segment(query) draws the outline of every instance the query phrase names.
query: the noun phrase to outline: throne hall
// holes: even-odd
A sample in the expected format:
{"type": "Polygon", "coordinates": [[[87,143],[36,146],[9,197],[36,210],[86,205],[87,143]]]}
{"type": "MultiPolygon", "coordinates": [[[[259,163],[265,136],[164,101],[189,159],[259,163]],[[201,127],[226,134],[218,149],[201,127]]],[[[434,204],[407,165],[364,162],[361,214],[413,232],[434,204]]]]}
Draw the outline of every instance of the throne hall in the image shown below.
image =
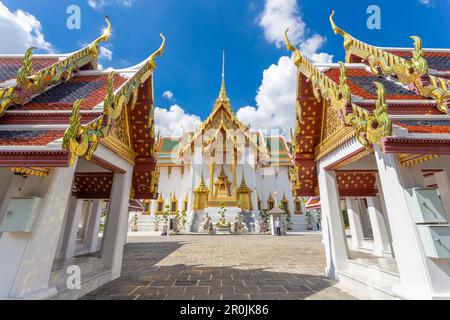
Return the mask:
{"type": "Polygon", "coordinates": [[[292,187],[289,173],[293,166],[290,145],[282,135],[268,136],[259,131],[251,130],[237,118],[233,111],[226,90],[224,72],[222,72],[222,83],[219,95],[209,116],[194,132],[186,132],[180,137],[165,136],[160,138],[157,148],[157,166],[160,172],[159,198],[153,201],[150,209],[152,216],[162,215],[169,205],[171,213],[187,212],[187,232],[197,232],[206,213],[215,224],[220,218],[219,210],[226,209],[226,220],[232,223],[239,213],[243,215],[249,229],[255,231],[260,214],[265,209],[270,210],[282,204],[285,212],[290,213],[293,230],[306,230],[306,224],[303,214],[301,198],[292,197],[292,187]]]}

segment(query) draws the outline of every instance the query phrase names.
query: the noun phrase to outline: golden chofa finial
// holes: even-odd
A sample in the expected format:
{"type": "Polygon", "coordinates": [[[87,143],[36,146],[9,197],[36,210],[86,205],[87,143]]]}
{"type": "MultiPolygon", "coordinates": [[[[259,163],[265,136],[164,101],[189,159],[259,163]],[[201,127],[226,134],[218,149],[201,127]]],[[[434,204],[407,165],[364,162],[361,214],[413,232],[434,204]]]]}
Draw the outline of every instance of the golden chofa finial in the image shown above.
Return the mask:
{"type": "Polygon", "coordinates": [[[156,68],[156,64],[155,60],[158,56],[162,56],[165,50],[166,38],[163,33],[160,33],[160,37],[162,38],[162,42],[158,50],[156,51],[149,57],[148,62],[152,71],[156,68]]]}
{"type": "Polygon", "coordinates": [[[345,36],[347,34],[344,30],[340,28],[335,24],[334,19],[333,20],[335,13],[333,9],[331,12],[330,18],[330,22],[333,30],[335,34],[342,34],[340,35],[345,36]]]}
{"type": "Polygon", "coordinates": [[[105,19],[107,26],[103,31],[101,36],[91,43],[89,47],[92,55],[96,61],[97,57],[98,59],[99,50],[98,46],[101,42],[105,42],[109,40],[111,33],[111,31],[112,27],[108,16],[106,16],[105,19]]]}
{"type": "Polygon", "coordinates": [[[226,88],[225,77],[225,52],[223,49],[222,66],[222,78],[221,87],[219,95],[219,100],[226,100],[227,98],[226,88]]]}
{"type": "Polygon", "coordinates": [[[301,64],[303,58],[301,53],[300,50],[293,46],[288,37],[289,27],[285,32],[285,38],[287,50],[291,51],[295,53],[294,63],[297,67],[298,66],[301,64]]]}

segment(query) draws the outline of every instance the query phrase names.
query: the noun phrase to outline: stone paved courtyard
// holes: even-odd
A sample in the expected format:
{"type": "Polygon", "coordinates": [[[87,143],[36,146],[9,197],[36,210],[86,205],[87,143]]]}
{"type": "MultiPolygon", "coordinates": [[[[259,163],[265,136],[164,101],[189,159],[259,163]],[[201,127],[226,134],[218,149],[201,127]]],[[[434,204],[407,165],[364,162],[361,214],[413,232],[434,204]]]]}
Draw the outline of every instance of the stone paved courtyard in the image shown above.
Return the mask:
{"type": "Polygon", "coordinates": [[[303,299],[355,299],[348,294],[335,287],[336,283],[323,276],[325,260],[321,236],[316,234],[292,235],[284,237],[275,237],[256,235],[228,236],[205,236],[135,237],[131,238],[125,249],[122,277],[104,286],[84,297],[83,299],[148,299],[157,300],[162,299],[175,300],[179,299],[196,300],[259,300],[268,299],[272,300],[303,299]]]}

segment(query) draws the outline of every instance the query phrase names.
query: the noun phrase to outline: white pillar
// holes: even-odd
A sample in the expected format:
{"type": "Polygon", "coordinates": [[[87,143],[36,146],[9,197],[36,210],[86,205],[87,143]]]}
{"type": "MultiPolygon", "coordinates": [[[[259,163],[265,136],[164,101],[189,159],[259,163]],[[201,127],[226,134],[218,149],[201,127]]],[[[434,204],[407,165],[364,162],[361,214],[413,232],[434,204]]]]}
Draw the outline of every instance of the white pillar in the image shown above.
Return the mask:
{"type": "Polygon", "coordinates": [[[49,179],[46,192],[32,233],[23,234],[15,233],[4,233],[0,241],[0,297],[5,298],[45,299],[57,294],[56,288],[48,288],[51,271],[65,214],[69,196],[71,192],[75,166],[67,168],[53,169],[51,174],[44,179],[49,179]]]}
{"type": "Polygon", "coordinates": [[[98,242],[98,236],[99,232],[101,215],[103,208],[103,204],[104,204],[103,200],[95,200],[92,205],[87,228],[85,241],[90,253],[97,252],[98,242]]]}
{"type": "Polygon", "coordinates": [[[64,245],[64,257],[67,259],[74,257],[76,248],[77,235],[79,227],[80,220],[84,210],[86,210],[87,203],[82,199],[77,199],[77,201],[74,210],[68,217],[66,225],[66,233],[64,245]]]}
{"type": "Polygon", "coordinates": [[[318,176],[321,199],[322,216],[324,221],[323,236],[325,248],[327,265],[325,271],[327,276],[333,279],[337,279],[337,271],[347,268],[348,258],[348,251],[341,208],[340,203],[335,172],[329,172],[319,166],[318,170],[319,172],[318,176]]]}
{"type": "Polygon", "coordinates": [[[123,253],[123,249],[126,239],[126,230],[128,226],[128,212],[132,172],[131,167],[125,174],[115,174],[111,194],[108,216],[105,231],[102,242],[102,258],[106,267],[111,268],[112,272],[112,279],[120,278],[123,253]]]}
{"type": "Polygon", "coordinates": [[[64,249],[67,242],[65,238],[65,237],[69,237],[65,234],[69,232],[68,229],[67,222],[69,218],[73,213],[75,209],[77,203],[77,199],[75,197],[69,196],[68,203],[64,217],[63,223],[63,227],[61,229],[56,253],[56,257],[59,258],[62,254],[62,249],[64,244],[64,249]]]}
{"type": "Polygon", "coordinates": [[[350,227],[350,231],[352,240],[352,249],[357,250],[362,247],[364,239],[362,227],[362,223],[360,214],[361,214],[359,205],[357,199],[353,198],[347,197],[346,202],[348,217],[350,227]]]}
{"type": "Polygon", "coordinates": [[[379,147],[375,145],[375,155],[386,206],[388,218],[392,233],[393,245],[401,282],[393,288],[393,292],[402,298],[411,299],[423,299],[450,298],[450,269],[448,260],[433,260],[424,256],[421,240],[408,208],[406,189],[421,186],[423,179],[419,168],[413,166],[408,168],[402,167],[396,155],[382,153],[379,147]]]}
{"type": "Polygon", "coordinates": [[[85,239],[86,235],[86,232],[88,225],[93,204],[93,201],[91,200],[87,200],[86,203],[86,205],[82,213],[79,225],[79,238],[81,239],[85,239]]]}
{"type": "Polygon", "coordinates": [[[390,252],[390,246],[388,234],[382,211],[381,200],[377,197],[367,197],[368,211],[374,239],[374,250],[376,255],[383,256],[385,252],[390,252]]]}
{"type": "Polygon", "coordinates": [[[443,205],[445,211],[447,216],[447,219],[450,223],[450,181],[448,173],[445,170],[441,172],[437,172],[434,174],[436,182],[438,186],[439,191],[443,205]]]}

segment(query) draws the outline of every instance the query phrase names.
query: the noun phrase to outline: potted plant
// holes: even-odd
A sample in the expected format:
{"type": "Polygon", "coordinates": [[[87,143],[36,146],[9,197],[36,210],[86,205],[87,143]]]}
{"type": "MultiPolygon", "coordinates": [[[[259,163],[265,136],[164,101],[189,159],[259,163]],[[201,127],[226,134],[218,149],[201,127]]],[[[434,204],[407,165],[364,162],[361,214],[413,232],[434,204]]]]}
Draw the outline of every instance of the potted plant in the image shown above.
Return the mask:
{"type": "Polygon", "coordinates": [[[135,232],[139,231],[138,228],[138,216],[139,215],[135,214],[132,220],[132,231],[135,232]]]}
{"type": "Polygon", "coordinates": [[[162,218],[164,222],[163,229],[163,235],[167,235],[167,233],[169,229],[169,224],[168,226],[169,221],[170,207],[169,205],[166,205],[163,213],[162,218]]]}
{"type": "Polygon", "coordinates": [[[184,209],[179,216],[178,221],[178,230],[180,231],[184,231],[186,229],[187,215],[186,211],[184,209]]]}
{"type": "Polygon", "coordinates": [[[154,231],[157,231],[155,232],[159,231],[159,227],[160,219],[158,216],[155,216],[154,221],[154,231]]]}
{"type": "Polygon", "coordinates": [[[260,214],[260,233],[264,233],[264,234],[270,231],[269,223],[270,219],[268,211],[268,209],[263,209],[261,213],[260,214]]]}
{"type": "Polygon", "coordinates": [[[226,214],[227,210],[222,203],[221,206],[219,213],[220,217],[219,222],[216,223],[216,227],[218,235],[219,234],[231,234],[231,224],[227,221],[226,220],[226,214]]]}
{"type": "Polygon", "coordinates": [[[313,227],[312,221],[312,217],[310,213],[308,211],[305,215],[307,223],[307,230],[311,231],[311,230],[315,229],[313,227]]]}

